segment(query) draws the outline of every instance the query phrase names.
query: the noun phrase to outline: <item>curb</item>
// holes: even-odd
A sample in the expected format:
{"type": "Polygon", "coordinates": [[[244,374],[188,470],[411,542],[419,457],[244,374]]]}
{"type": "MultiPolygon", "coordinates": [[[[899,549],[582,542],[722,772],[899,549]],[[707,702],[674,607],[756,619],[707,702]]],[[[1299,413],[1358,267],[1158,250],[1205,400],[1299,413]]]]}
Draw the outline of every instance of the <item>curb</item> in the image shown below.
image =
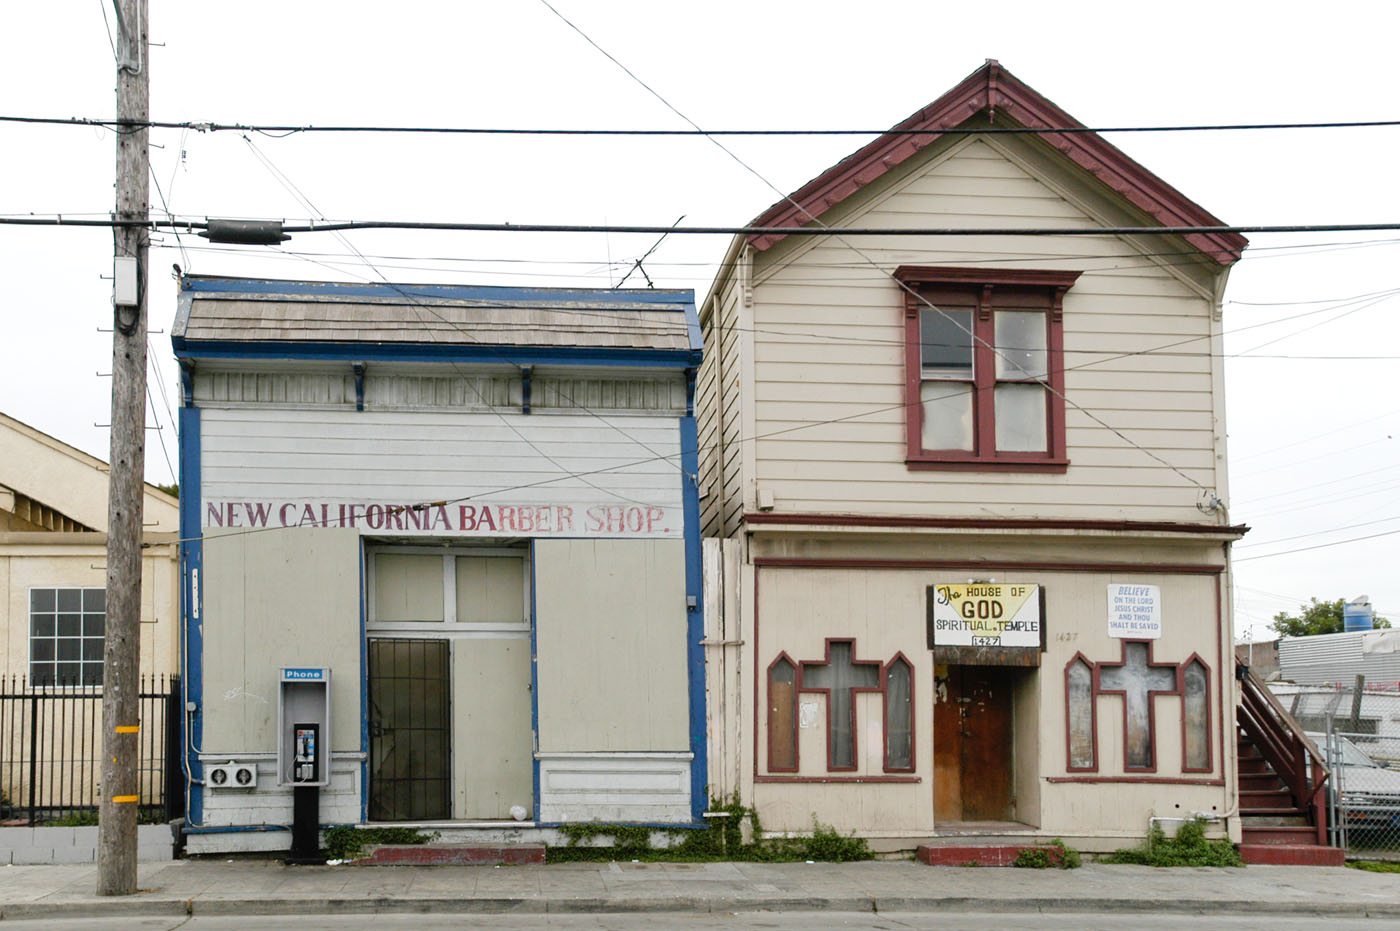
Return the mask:
{"type": "Polygon", "coordinates": [[[147,898],[140,897],[62,902],[26,902],[0,906],[0,921],[11,920],[153,916],[194,916],[330,914],[415,914],[419,913],[496,914],[719,913],[762,911],[822,911],[856,913],[938,912],[975,913],[1063,913],[1086,912],[1195,914],[1202,915],[1236,914],[1341,918],[1400,918],[1400,902],[1368,905],[1347,902],[1327,903],[1236,900],[1131,899],[1100,897],[1066,898],[1018,898],[906,896],[700,896],[694,895],[602,898],[594,896],[568,897],[381,897],[217,898],[203,899],[147,898]]]}

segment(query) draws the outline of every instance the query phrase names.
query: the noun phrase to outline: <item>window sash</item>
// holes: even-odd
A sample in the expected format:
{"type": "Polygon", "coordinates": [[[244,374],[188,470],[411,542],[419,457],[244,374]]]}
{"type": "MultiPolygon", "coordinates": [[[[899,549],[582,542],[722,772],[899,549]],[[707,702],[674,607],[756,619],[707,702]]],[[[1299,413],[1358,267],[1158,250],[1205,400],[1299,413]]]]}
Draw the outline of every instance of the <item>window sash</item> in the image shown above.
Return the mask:
{"type": "Polygon", "coordinates": [[[29,678],[32,685],[101,685],[103,681],[103,660],[105,621],[105,590],[100,588],[49,587],[30,589],[29,658],[29,678]]]}
{"type": "Polygon", "coordinates": [[[895,273],[912,291],[905,296],[906,464],[912,469],[956,469],[1063,472],[1067,469],[1063,372],[1062,300],[1080,272],[999,269],[902,266],[895,273]],[[944,311],[967,310],[974,332],[971,372],[962,366],[961,377],[925,348],[926,337],[936,331],[925,318],[930,303],[944,311]],[[971,391],[972,440],[947,421],[949,391],[971,391]],[[931,422],[939,412],[945,422],[931,422]],[[1034,401],[1034,388],[1044,403],[1034,401]],[[998,392],[1003,413],[998,418],[998,392]]]}

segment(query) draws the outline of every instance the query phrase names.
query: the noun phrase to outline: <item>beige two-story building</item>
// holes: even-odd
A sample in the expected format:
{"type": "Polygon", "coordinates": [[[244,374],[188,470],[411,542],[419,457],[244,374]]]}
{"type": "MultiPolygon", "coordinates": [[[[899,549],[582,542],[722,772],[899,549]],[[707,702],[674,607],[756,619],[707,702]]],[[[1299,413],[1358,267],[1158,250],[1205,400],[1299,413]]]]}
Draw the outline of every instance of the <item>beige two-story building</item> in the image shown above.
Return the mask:
{"type": "Polygon", "coordinates": [[[703,531],[710,541],[707,650],[711,794],[740,794],[770,830],[807,831],[816,820],[896,848],[939,833],[1062,837],[1086,850],[1114,848],[1143,835],[1151,818],[1208,815],[1238,840],[1228,547],[1245,532],[1229,520],[1220,328],[1224,284],[1247,241],[1232,232],[1153,233],[1153,227],[1221,227],[1221,222],[1109,143],[1083,125],[991,61],[950,91],[752,220],[751,227],[851,230],[810,236],[767,231],[735,238],[700,312],[705,352],[697,389],[703,531]]]}

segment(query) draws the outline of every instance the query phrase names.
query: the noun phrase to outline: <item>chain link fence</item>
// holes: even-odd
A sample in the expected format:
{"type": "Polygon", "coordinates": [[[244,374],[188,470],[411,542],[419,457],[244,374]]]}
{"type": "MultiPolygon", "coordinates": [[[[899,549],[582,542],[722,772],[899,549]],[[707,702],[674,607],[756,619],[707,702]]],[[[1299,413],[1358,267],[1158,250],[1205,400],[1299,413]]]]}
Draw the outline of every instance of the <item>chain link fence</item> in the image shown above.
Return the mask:
{"type": "Polygon", "coordinates": [[[1273,684],[1274,693],[1324,753],[1332,776],[1327,783],[1330,841],[1356,857],[1400,860],[1400,690],[1349,686],[1340,687],[1273,684]]]}

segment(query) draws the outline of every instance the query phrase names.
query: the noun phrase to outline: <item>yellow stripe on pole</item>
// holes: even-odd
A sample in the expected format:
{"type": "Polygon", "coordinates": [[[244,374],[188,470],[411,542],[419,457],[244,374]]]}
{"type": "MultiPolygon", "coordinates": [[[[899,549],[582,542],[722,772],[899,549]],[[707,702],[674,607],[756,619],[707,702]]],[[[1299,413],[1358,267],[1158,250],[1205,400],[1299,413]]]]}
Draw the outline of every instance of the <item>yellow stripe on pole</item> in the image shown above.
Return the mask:
{"type": "Polygon", "coordinates": [[[125,795],[121,796],[115,796],[110,800],[115,804],[132,803],[136,803],[140,800],[138,795],[125,795]]]}
{"type": "Polygon", "coordinates": [[[119,734],[138,733],[140,729],[140,725],[127,725],[123,726],[117,726],[114,731],[119,734]]]}

